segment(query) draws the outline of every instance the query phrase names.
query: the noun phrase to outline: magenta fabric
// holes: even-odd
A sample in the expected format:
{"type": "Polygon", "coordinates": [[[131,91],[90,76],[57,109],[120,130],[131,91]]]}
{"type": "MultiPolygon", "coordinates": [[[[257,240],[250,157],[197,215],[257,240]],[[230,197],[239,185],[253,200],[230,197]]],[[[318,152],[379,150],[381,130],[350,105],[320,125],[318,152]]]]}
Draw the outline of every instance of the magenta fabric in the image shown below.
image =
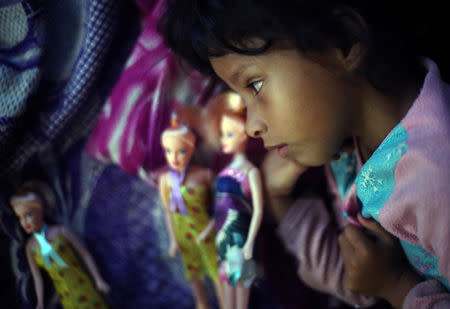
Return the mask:
{"type": "Polygon", "coordinates": [[[160,135],[163,129],[169,125],[170,116],[175,107],[180,104],[204,104],[213,96],[219,93],[223,85],[217,79],[205,76],[183,65],[179,61],[164,44],[162,36],[157,30],[158,20],[162,12],[163,1],[137,1],[142,13],[143,23],[142,31],[118,81],[104,105],[102,112],[86,146],[87,152],[94,158],[100,161],[119,165],[125,171],[134,175],[138,174],[143,175],[145,171],[154,171],[166,164],[160,144],[160,135]]]}

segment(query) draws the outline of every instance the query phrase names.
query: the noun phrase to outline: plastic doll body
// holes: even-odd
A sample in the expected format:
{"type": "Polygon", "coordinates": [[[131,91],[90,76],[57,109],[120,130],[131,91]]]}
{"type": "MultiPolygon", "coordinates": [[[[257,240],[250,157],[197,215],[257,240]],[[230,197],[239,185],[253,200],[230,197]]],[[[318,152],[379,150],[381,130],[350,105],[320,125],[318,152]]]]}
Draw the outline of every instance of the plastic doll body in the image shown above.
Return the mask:
{"type": "Polygon", "coordinates": [[[29,189],[27,193],[14,196],[11,203],[13,209],[26,233],[34,235],[27,240],[26,247],[27,259],[32,273],[37,299],[37,308],[44,309],[44,294],[42,277],[39,268],[45,269],[51,278],[64,308],[107,308],[106,304],[96,289],[105,293],[109,292],[109,286],[100,275],[92,257],[77,236],[63,226],[57,225],[47,226],[43,220],[43,203],[41,197],[29,189]],[[95,282],[95,288],[90,277],[85,272],[77,256],[81,258],[95,282]]]}
{"type": "MultiPolygon", "coordinates": [[[[221,143],[223,153],[233,154],[232,161],[219,173],[214,183],[215,193],[214,225],[217,232],[216,245],[218,249],[220,262],[219,268],[220,278],[225,282],[224,287],[226,308],[248,308],[249,290],[256,273],[252,259],[254,246],[257,233],[261,224],[263,212],[262,197],[262,186],[260,172],[246,157],[245,150],[248,138],[244,130],[245,120],[243,110],[237,112],[229,115],[225,112],[220,119],[221,143]]],[[[231,96],[227,98],[232,101],[236,97],[231,96]]],[[[242,103],[239,99],[238,104],[242,103]]]]}
{"type": "Polygon", "coordinates": [[[213,280],[219,304],[223,308],[223,296],[222,287],[218,278],[217,253],[214,242],[214,231],[199,239],[200,232],[205,230],[210,220],[207,210],[207,206],[211,195],[211,187],[214,176],[211,170],[197,166],[190,166],[189,164],[194,148],[194,136],[186,130],[176,133],[167,131],[162,137],[162,142],[166,155],[166,159],[171,169],[160,176],[159,187],[161,198],[164,205],[170,241],[169,254],[173,258],[178,250],[181,254],[185,275],[192,287],[197,308],[209,308],[203,277],[207,274],[213,280]]]}

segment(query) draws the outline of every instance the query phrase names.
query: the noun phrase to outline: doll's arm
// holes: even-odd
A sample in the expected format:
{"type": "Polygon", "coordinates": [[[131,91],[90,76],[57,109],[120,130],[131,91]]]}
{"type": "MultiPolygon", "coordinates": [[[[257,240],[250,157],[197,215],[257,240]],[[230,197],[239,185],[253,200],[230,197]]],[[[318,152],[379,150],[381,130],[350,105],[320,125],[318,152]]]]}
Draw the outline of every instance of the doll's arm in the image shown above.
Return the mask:
{"type": "Polygon", "coordinates": [[[246,242],[242,250],[245,258],[247,259],[251,259],[253,254],[254,243],[258,232],[261,225],[263,214],[263,194],[261,176],[259,170],[256,168],[252,168],[248,174],[252,197],[252,205],[253,209],[252,216],[248,233],[246,242]]]}
{"type": "Polygon", "coordinates": [[[196,239],[197,244],[198,244],[203,241],[204,241],[206,237],[210,234],[214,226],[215,220],[213,219],[211,219],[205,229],[200,233],[199,234],[196,239]]]}
{"type": "Polygon", "coordinates": [[[170,241],[169,254],[173,258],[178,250],[178,245],[176,240],[174,226],[172,217],[171,213],[169,209],[168,190],[168,186],[166,177],[167,173],[161,176],[159,182],[159,189],[160,197],[164,207],[165,217],[170,241]]]}
{"type": "Polygon", "coordinates": [[[94,279],[95,283],[97,289],[105,293],[109,293],[109,286],[103,279],[99,272],[94,260],[89,252],[78,237],[68,229],[62,226],[58,228],[60,228],[60,233],[64,235],[69,242],[79,255],[88,269],[94,279]]]}
{"type": "Polygon", "coordinates": [[[27,242],[26,249],[26,254],[29,266],[30,266],[31,271],[34,283],[34,286],[37,299],[37,304],[36,309],[43,309],[44,307],[44,298],[43,283],[42,276],[38,267],[32,256],[31,239],[27,242]]]}

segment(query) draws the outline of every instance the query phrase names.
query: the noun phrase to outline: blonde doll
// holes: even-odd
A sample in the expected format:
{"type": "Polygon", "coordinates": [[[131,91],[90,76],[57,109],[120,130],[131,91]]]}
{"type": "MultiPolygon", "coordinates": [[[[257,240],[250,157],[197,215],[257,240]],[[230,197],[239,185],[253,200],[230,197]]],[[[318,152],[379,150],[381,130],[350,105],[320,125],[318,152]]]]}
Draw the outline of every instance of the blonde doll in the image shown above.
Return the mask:
{"type": "Polygon", "coordinates": [[[169,254],[173,258],[178,250],[181,254],[186,278],[190,283],[193,291],[196,304],[196,308],[209,308],[203,277],[207,274],[213,280],[219,303],[223,304],[222,288],[218,278],[217,252],[214,243],[214,233],[210,233],[201,239],[198,238],[200,232],[204,230],[210,219],[207,208],[210,197],[211,186],[214,176],[211,170],[189,164],[195,148],[195,136],[186,126],[178,124],[176,118],[173,118],[171,127],[162,132],[161,141],[170,170],[160,175],[159,184],[160,195],[164,206],[170,241],[169,254]]]}
{"type": "Polygon", "coordinates": [[[19,220],[20,224],[27,234],[31,234],[26,243],[26,254],[33,278],[37,301],[36,309],[44,309],[44,291],[42,275],[38,268],[44,268],[51,278],[62,305],[65,309],[84,308],[108,308],[98,291],[109,293],[109,287],[100,274],[92,257],[77,236],[64,226],[56,225],[47,225],[44,221],[44,209],[49,200],[48,190],[44,184],[36,181],[30,181],[22,185],[17,192],[10,200],[11,207],[19,220]],[[93,279],[94,284],[79,261],[78,256],[84,263],[93,279]]]}

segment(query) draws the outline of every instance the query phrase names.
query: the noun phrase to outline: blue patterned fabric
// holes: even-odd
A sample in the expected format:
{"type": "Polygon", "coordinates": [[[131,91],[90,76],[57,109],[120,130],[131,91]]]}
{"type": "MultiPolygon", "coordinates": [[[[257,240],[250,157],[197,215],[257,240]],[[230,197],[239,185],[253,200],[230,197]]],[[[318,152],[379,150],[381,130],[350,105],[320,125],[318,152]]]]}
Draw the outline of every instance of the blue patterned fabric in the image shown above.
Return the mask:
{"type": "Polygon", "coordinates": [[[339,159],[331,162],[330,165],[332,169],[341,198],[343,200],[346,194],[354,182],[356,175],[356,166],[357,162],[355,153],[341,152],[339,159]]]}
{"type": "MultiPolygon", "coordinates": [[[[361,169],[356,179],[357,189],[357,195],[362,204],[362,215],[367,218],[373,218],[378,221],[378,214],[393,191],[395,186],[395,169],[401,157],[405,154],[408,149],[407,139],[409,134],[400,123],[392,131],[361,169]]],[[[438,259],[433,255],[425,250],[422,246],[411,243],[404,240],[399,240],[410,263],[423,277],[428,278],[434,277],[444,284],[448,288],[450,287],[447,279],[439,274],[438,267],[438,259]]]]}
{"type": "Polygon", "coordinates": [[[357,195],[362,204],[362,215],[367,218],[375,218],[378,222],[378,216],[379,212],[394,189],[395,183],[395,179],[394,174],[396,166],[401,157],[407,150],[407,140],[408,134],[399,123],[391,132],[377,149],[366,163],[362,167],[355,180],[357,187],[357,195]]]}

